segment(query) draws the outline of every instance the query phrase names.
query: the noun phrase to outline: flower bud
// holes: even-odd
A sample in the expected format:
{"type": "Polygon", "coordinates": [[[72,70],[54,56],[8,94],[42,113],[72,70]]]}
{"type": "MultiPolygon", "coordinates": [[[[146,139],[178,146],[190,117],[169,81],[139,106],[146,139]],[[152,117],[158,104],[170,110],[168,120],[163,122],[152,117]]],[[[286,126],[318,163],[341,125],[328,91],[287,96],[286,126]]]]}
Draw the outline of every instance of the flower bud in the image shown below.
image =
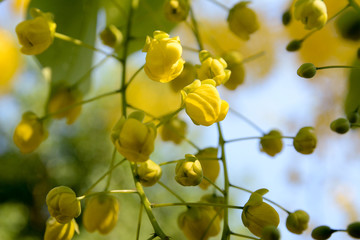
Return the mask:
{"type": "Polygon", "coordinates": [[[360,39],[360,28],[358,27],[360,24],[360,17],[358,13],[355,9],[349,8],[348,9],[337,17],[335,22],[335,26],[337,31],[341,37],[348,40],[357,41],[360,39]]]}
{"type": "Polygon", "coordinates": [[[160,166],[151,160],[150,159],[146,161],[138,164],[137,169],[137,174],[142,185],[146,187],[152,186],[158,182],[161,177],[162,173],[162,170],[160,166]]]}
{"type": "Polygon", "coordinates": [[[197,240],[201,239],[208,240],[211,236],[215,236],[219,234],[220,230],[220,219],[216,216],[217,214],[213,208],[209,207],[191,207],[184,212],[180,214],[178,218],[178,222],[179,228],[183,231],[185,235],[188,240],[197,240]]]}
{"type": "Polygon", "coordinates": [[[155,126],[150,124],[146,124],[142,123],[142,118],[140,122],[140,120],[136,118],[136,114],[132,114],[126,119],[123,117],[117,122],[112,131],[111,136],[112,141],[115,146],[120,154],[121,154],[130,161],[135,162],[143,162],[149,159],[150,154],[154,151],[154,144],[156,133],[155,126]]]}
{"type": "Polygon", "coordinates": [[[52,116],[52,117],[56,119],[60,119],[65,118],[67,119],[67,124],[72,124],[77,118],[80,115],[82,107],[81,105],[73,106],[75,104],[81,101],[82,97],[80,93],[69,88],[64,88],[59,90],[54,94],[50,97],[50,99],[48,107],[48,111],[51,113],[58,113],[52,116]]]}
{"type": "Polygon", "coordinates": [[[360,119],[360,115],[357,109],[355,112],[352,112],[348,114],[347,118],[350,123],[358,123],[360,119]]]}
{"type": "Polygon", "coordinates": [[[74,232],[77,231],[78,233],[78,227],[74,219],[73,219],[69,222],[64,224],[57,222],[55,218],[51,217],[47,220],[46,225],[46,227],[44,236],[44,240],[70,240],[74,237],[74,232]]]}
{"type": "Polygon", "coordinates": [[[195,66],[190,63],[186,62],[184,65],[184,68],[180,75],[170,82],[169,84],[172,90],[177,93],[178,92],[182,90],[185,87],[190,84],[195,80],[196,76],[196,71],[195,66]]]}
{"type": "Polygon", "coordinates": [[[116,48],[117,47],[122,43],[123,37],[122,33],[116,26],[111,24],[112,25],[108,25],[100,34],[100,37],[103,44],[108,46],[112,48],[116,48]]]}
{"type": "Polygon", "coordinates": [[[144,68],[144,70],[148,77],[153,80],[164,83],[168,82],[172,80],[181,74],[185,61],[181,57],[182,52],[182,48],[179,37],[169,38],[169,35],[167,33],[160,31],[154,31],[154,38],[147,36],[145,45],[142,51],[147,52],[146,57],[146,62],[144,68]]]}
{"type": "Polygon", "coordinates": [[[245,70],[243,64],[243,58],[239,52],[235,51],[230,51],[223,55],[223,57],[227,64],[228,64],[228,68],[231,72],[231,74],[229,80],[224,83],[225,87],[230,90],[234,90],[240,85],[244,82],[245,74],[245,70]]]}
{"type": "Polygon", "coordinates": [[[91,233],[97,230],[102,234],[108,234],[115,226],[118,220],[119,204],[116,198],[107,194],[99,194],[95,195],[87,200],[85,209],[83,215],[83,224],[86,230],[91,233]]]}
{"type": "Polygon", "coordinates": [[[80,201],[76,197],[76,195],[74,191],[68,187],[64,186],[54,187],[47,195],[46,198],[46,203],[48,207],[49,212],[52,217],[56,218],[57,222],[64,224],[70,222],[74,218],[79,216],[81,212],[81,208],[80,201]]]}
{"type": "MultiPolygon", "coordinates": [[[[220,196],[218,196],[214,193],[215,194],[208,194],[201,197],[201,202],[213,203],[218,204],[224,204],[225,202],[224,197],[220,196]]],[[[219,218],[222,219],[223,219],[224,213],[223,207],[219,206],[213,206],[214,210],[219,214],[219,218]]]]}
{"type": "Polygon", "coordinates": [[[274,226],[273,226],[270,225],[263,228],[261,236],[261,240],[279,240],[280,238],[280,231],[274,226]]]}
{"type": "Polygon", "coordinates": [[[282,136],[280,131],[276,130],[272,130],[267,134],[266,134],[261,138],[260,143],[261,147],[261,151],[265,152],[266,153],[270,156],[274,157],[276,154],[280,153],[283,147],[282,136]]]}
{"type": "Polygon", "coordinates": [[[298,68],[297,72],[298,76],[305,78],[311,78],[315,76],[317,70],[314,64],[310,63],[304,63],[298,68]]]}
{"type": "Polygon", "coordinates": [[[242,1],[238,3],[231,9],[230,8],[229,14],[227,20],[231,31],[240,38],[244,40],[249,40],[251,34],[255,32],[259,29],[259,23],[257,19],[256,13],[251,9],[246,6],[251,2],[247,1],[242,1]]]}
{"type": "Polygon", "coordinates": [[[292,16],[290,11],[289,9],[283,13],[282,18],[282,22],[284,26],[287,26],[291,21],[292,16]]]}
{"type": "Polygon", "coordinates": [[[180,22],[186,20],[187,17],[190,9],[190,4],[189,6],[188,0],[166,0],[164,4],[164,8],[165,16],[169,21],[176,22],[180,22]]]}
{"type": "Polygon", "coordinates": [[[300,20],[305,25],[305,29],[311,30],[314,29],[320,29],[326,24],[327,20],[327,11],[326,4],[321,0],[297,0],[294,7],[294,15],[295,19],[300,20]]]}
{"type": "Polygon", "coordinates": [[[347,232],[351,237],[359,239],[360,237],[360,222],[354,222],[348,225],[346,230],[347,232]]]}
{"type": "Polygon", "coordinates": [[[329,227],[327,226],[320,226],[313,229],[313,230],[311,234],[312,238],[316,239],[317,240],[325,240],[331,237],[332,233],[336,232],[329,227]]]}
{"type": "Polygon", "coordinates": [[[220,98],[219,94],[216,88],[216,84],[214,80],[210,79],[204,81],[196,80],[191,84],[187,86],[181,91],[182,97],[182,101],[185,106],[186,112],[191,119],[196,125],[200,125],[209,126],[216,122],[222,121],[225,117],[228,111],[229,107],[228,103],[220,98]]]}
{"type": "Polygon", "coordinates": [[[178,118],[172,118],[164,124],[161,130],[161,137],[163,141],[172,141],[176,144],[180,144],[186,134],[187,129],[187,125],[186,122],[178,118]]]}
{"type": "Polygon", "coordinates": [[[34,10],[31,12],[35,14],[34,19],[26,20],[20,23],[16,27],[16,32],[19,41],[22,46],[20,50],[23,54],[30,55],[35,55],[39,54],[43,52],[52,44],[54,37],[56,25],[53,21],[53,16],[49,13],[43,13],[39,10],[34,10]]]}
{"type": "Polygon", "coordinates": [[[27,112],[23,114],[21,122],[17,126],[14,132],[13,139],[15,145],[19,148],[22,153],[30,153],[37,149],[40,144],[46,139],[47,133],[43,126],[43,122],[32,112],[27,112]]]}
{"type": "Polygon", "coordinates": [[[343,118],[339,118],[331,122],[330,126],[331,130],[335,132],[340,134],[344,134],[350,130],[350,123],[348,119],[343,118]]]}
{"type": "Polygon", "coordinates": [[[274,208],[268,204],[264,202],[262,196],[269,191],[266,189],[260,189],[252,193],[248,201],[245,205],[241,216],[244,226],[248,228],[255,236],[261,237],[264,228],[270,225],[277,227],[279,223],[280,219],[278,214],[274,208]]]}
{"type": "Polygon", "coordinates": [[[305,127],[301,128],[295,137],[293,141],[294,148],[300,153],[305,154],[310,154],[315,150],[317,142],[317,138],[314,132],[314,128],[312,127],[305,127]]]}
{"type": "Polygon", "coordinates": [[[175,180],[180,184],[184,186],[195,186],[199,184],[202,180],[203,176],[202,167],[199,160],[193,155],[189,154],[185,154],[185,159],[177,163],[175,171],[176,177],[175,175],[175,180]]]}
{"type": "Polygon", "coordinates": [[[289,231],[296,234],[302,234],[303,231],[307,229],[309,221],[309,216],[305,211],[301,210],[298,210],[294,212],[289,214],[286,220],[286,226],[289,231]]]}
{"type": "Polygon", "coordinates": [[[202,50],[199,54],[201,65],[196,65],[198,78],[200,80],[213,79],[216,83],[217,86],[221,84],[223,84],[227,82],[231,74],[231,71],[227,69],[227,64],[223,58],[213,58],[208,51],[204,50],[202,50]]]}
{"type": "MultiPolygon", "coordinates": [[[[203,175],[213,182],[215,182],[219,174],[220,170],[220,165],[218,159],[217,161],[218,149],[216,148],[207,148],[200,151],[195,155],[197,159],[199,159],[202,168],[203,174],[203,175]]],[[[202,179],[201,184],[200,182],[199,187],[205,190],[211,185],[206,179],[202,179]]]]}
{"type": "Polygon", "coordinates": [[[293,40],[287,45],[286,50],[290,52],[298,51],[301,48],[303,40],[293,40]]]}

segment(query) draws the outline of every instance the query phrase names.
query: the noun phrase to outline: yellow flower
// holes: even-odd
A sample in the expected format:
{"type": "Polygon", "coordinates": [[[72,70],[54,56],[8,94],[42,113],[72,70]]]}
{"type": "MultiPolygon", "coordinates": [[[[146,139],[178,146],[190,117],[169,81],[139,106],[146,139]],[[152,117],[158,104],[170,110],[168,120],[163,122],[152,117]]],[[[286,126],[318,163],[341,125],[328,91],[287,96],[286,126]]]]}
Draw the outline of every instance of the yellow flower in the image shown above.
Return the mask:
{"type": "Polygon", "coordinates": [[[52,44],[54,37],[56,25],[53,21],[53,16],[49,13],[43,13],[39,10],[33,10],[32,13],[35,19],[26,20],[20,23],[16,27],[16,31],[19,41],[22,46],[21,51],[23,54],[30,55],[35,55],[39,54],[43,52],[52,44]]]}
{"type": "Polygon", "coordinates": [[[196,71],[195,66],[190,63],[186,62],[184,65],[183,71],[182,71],[180,75],[170,82],[169,84],[172,90],[177,93],[178,92],[188,85],[192,83],[195,80],[196,76],[196,71]]]}
{"type": "Polygon", "coordinates": [[[301,128],[295,137],[293,141],[293,144],[296,151],[303,154],[311,154],[315,150],[317,143],[317,138],[313,127],[305,127],[301,128]]]}
{"type": "Polygon", "coordinates": [[[226,53],[223,57],[227,64],[228,64],[228,68],[231,72],[231,74],[229,80],[223,84],[225,87],[230,90],[234,90],[240,85],[244,82],[245,74],[245,70],[243,64],[243,58],[241,54],[239,52],[235,51],[231,51],[226,53]]]}
{"type": "Polygon", "coordinates": [[[209,126],[216,122],[222,121],[225,117],[229,109],[229,106],[227,102],[221,99],[217,90],[215,81],[211,79],[202,81],[196,80],[191,84],[185,87],[181,92],[182,96],[182,100],[185,105],[186,111],[188,115],[194,123],[194,124],[199,125],[209,126]]]}
{"type": "Polygon", "coordinates": [[[142,123],[143,115],[139,117],[136,115],[140,112],[135,112],[126,119],[123,117],[117,122],[112,131],[111,136],[112,141],[120,154],[121,154],[130,161],[135,162],[143,162],[149,159],[150,154],[154,151],[154,143],[156,134],[155,125],[146,124],[142,123]]]}
{"type": "Polygon", "coordinates": [[[167,33],[160,31],[154,31],[154,38],[147,36],[145,45],[142,52],[147,52],[146,58],[146,62],[144,68],[145,72],[150,79],[160,82],[164,83],[168,82],[172,80],[181,74],[185,61],[181,57],[182,52],[182,48],[179,37],[169,38],[169,35],[167,33]]]}
{"type": "Polygon", "coordinates": [[[314,29],[320,29],[326,24],[327,20],[327,11],[326,4],[321,0],[298,0],[295,4],[294,11],[294,15],[295,19],[300,20],[304,25],[305,23],[305,29],[311,30],[314,29]]]}
{"type": "Polygon", "coordinates": [[[66,118],[67,120],[67,124],[72,124],[77,118],[80,115],[82,107],[81,105],[75,106],[63,111],[62,110],[82,100],[81,94],[77,92],[75,92],[69,88],[63,88],[58,91],[53,95],[51,97],[49,102],[48,109],[50,113],[54,113],[59,112],[58,114],[52,116],[53,118],[58,119],[66,118]]]}
{"type": "Polygon", "coordinates": [[[251,34],[255,32],[259,29],[259,25],[256,14],[253,10],[247,7],[247,6],[250,2],[246,1],[244,1],[236,4],[229,12],[229,14],[227,20],[231,31],[240,38],[244,40],[249,40],[251,34]]]}
{"type": "Polygon", "coordinates": [[[33,112],[27,112],[23,114],[21,122],[17,126],[14,132],[13,140],[16,145],[22,153],[30,153],[37,149],[41,142],[45,140],[47,136],[47,133],[43,126],[42,122],[33,112]]]}
{"type": "Polygon", "coordinates": [[[117,200],[115,197],[105,194],[100,194],[94,196],[87,200],[86,205],[83,216],[83,222],[85,229],[89,232],[93,232],[97,230],[102,234],[107,234],[114,228],[116,224],[118,219],[119,205],[117,200]]]}
{"type": "Polygon", "coordinates": [[[282,136],[280,131],[276,130],[272,130],[267,134],[266,134],[262,137],[261,138],[260,143],[261,147],[261,151],[262,151],[266,153],[270,156],[274,157],[276,154],[280,153],[283,147],[282,136]]]}
{"type": "Polygon", "coordinates": [[[60,186],[54,188],[47,194],[46,201],[50,215],[55,218],[58,222],[63,224],[70,222],[74,218],[79,216],[81,212],[81,208],[80,201],[76,197],[76,195],[74,191],[68,187],[64,186],[60,186]]]}
{"type": "Polygon", "coordinates": [[[69,222],[64,224],[57,222],[55,218],[51,217],[47,220],[46,225],[46,227],[45,231],[44,240],[70,240],[73,238],[75,230],[76,231],[78,231],[78,227],[74,219],[73,219],[69,222]]]}
{"type": "Polygon", "coordinates": [[[227,64],[223,58],[213,58],[208,51],[204,50],[202,50],[199,54],[201,65],[197,65],[197,73],[199,80],[213,79],[215,81],[217,86],[221,84],[223,84],[227,82],[231,74],[230,70],[226,69],[227,65],[227,64]]]}
{"type": "Polygon", "coordinates": [[[296,234],[300,234],[305,230],[307,229],[310,217],[309,216],[305,211],[302,210],[298,210],[294,212],[289,214],[286,220],[286,226],[289,231],[296,234]]]}
{"type": "Polygon", "coordinates": [[[180,184],[184,186],[194,186],[198,185],[201,181],[203,177],[202,167],[199,161],[195,156],[190,154],[186,154],[184,160],[177,163],[175,171],[175,180],[180,184]]]}
{"type": "Polygon", "coordinates": [[[162,170],[160,166],[151,160],[150,159],[146,161],[139,164],[136,171],[137,171],[137,174],[142,185],[147,187],[152,186],[158,182],[161,177],[162,173],[162,170]]]}
{"type": "Polygon", "coordinates": [[[111,24],[112,25],[107,26],[100,34],[100,37],[103,44],[108,46],[114,48],[118,47],[121,43],[123,39],[123,36],[121,32],[116,26],[111,24]]]}
{"type": "Polygon", "coordinates": [[[164,4],[164,8],[165,16],[168,20],[175,22],[179,22],[183,21],[187,18],[190,8],[188,1],[189,0],[166,0],[164,4]]]}
{"type": "Polygon", "coordinates": [[[217,213],[213,208],[209,207],[192,207],[187,210],[179,215],[178,219],[178,223],[179,227],[184,233],[188,240],[200,240],[198,239],[208,240],[210,237],[215,236],[220,232],[220,218],[216,217],[217,213]],[[215,220],[212,219],[216,216],[215,220]]]}
{"type": "MultiPolygon", "coordinates": [[[[217,161],[218,149],[216,148],[207,148],[200,151],[195,155],[199,160],[201,164],[203,172],[203,176],[207,177],[209,179],[213,182],[215,182],[219,174],[220,170],[220,165],[218,159],[217,161]]],[[[203,179],[199,185],[199,187],[205,190],[212,184],[205,179],[203,179]]]]}
{"type": "Polygon", "coordinates": [[[183,139],[183,136],[185,136],[187,129],[187,123],[182,120],[178,118],[173,118],[164,124],[161,130],[161,137],[163,141],[172,141],[176,144],[180,144],[183,139]]]}
{"type": "Polygon", "coordinates": [[[262,195],[266,194],[269,191],[266,189],[260,189],[252,193],[248,201],[244,206],[241,218],[244,225],[246,227],[256,236],[261,237],[263,229],[267,226],[271,225],[277,227],[279,223],[279,216],[275,209],[271,206],[263,201],[262,195]]]}

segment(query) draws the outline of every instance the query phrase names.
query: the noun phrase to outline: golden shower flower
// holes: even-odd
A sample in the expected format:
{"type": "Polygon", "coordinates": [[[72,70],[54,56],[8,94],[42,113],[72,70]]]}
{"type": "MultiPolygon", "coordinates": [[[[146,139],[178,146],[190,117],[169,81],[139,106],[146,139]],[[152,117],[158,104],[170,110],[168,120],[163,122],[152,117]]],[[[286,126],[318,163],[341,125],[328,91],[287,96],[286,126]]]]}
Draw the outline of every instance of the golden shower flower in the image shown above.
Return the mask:
{"type": "Polygon", "coordinates": [[[213,79],[216,83],[217,86],[221,84],[223,84],[227,82],[231,74],[231,71],[227,69],[227,64],[223,58],[213,58],[209,52],[205,50],[202,50],[199,54],[201,65],[197,65],[197,71],[198,79],[200,80],[213,79]]]}
{"type": "Polygon", "coordinates": [[[117,122],[112,131],[111,135],[111,139],[120,154],[121,154],[130,161],[135,162],[143,162],[149,159],[150,154],[154,151],[154,144],[156,133],[156,127],[152,124],[146,124],[142,123],[144,115],[143,113],[139,114],[141,112],[134,112],[126,119],[123,117],[117,122]]]}
{"type": "Polygon", "coordinates": [[[180,144],[186,134],[187,129],[187,125],[186,122],[176,117],[171,119],[165,123],[164,124],[161,130],[161,137],[163,141],[171,141],[175,143],[176,144],[180,144]]]}
{"type": "Polygon", "coordinates": [[[225,60],[228,65],[228,68],[231,72],[230,78],[224,84],[225,87],[230,90],[234,90],[240,85],[244,82],[245,75],[245,71],[243,63],[243,58],[241,54],[239,52],[235,51],[230,51],[223,55],[224,60],[225,60]]]}
{"type": "Polygon", "coordinates": [[[260,189],[252,193],[248,201],[244,206],[241,218],[244,225],[246,227],[256,236],[261,237],[263,229],[267,226],[271,225],[277,227],[279,223],[280,219],[278,214],[274,208],[268,204],[264,202],[262,196],[269,191],[266,189],[260,189]]]}
{"type": "Polygon", "coordinates": [[[147,187],[152,186],[158,182],[161,177],[162,174],[162,170],[160,166],[151,160],[150,159],[146,161],[138,164],[136,171],[139,178],[140,183],[144,186],[147,187]]]}
{"type": "Polygon", "coordinates": [[[69,88],[63,88],[59,90],[55,93],[55,94],[50,97],[48,108],[49,113],[54,113],[59,112],[51,117],[58,119],[66,118],[67,120],[67,124],[72,124],[77,118],[80,114],[81,113],[82,105],[80,104],[76,106],[70,107],[69,106],[73,105],[81,101],[82,97],[80,93],[73,90],[69,88]]]}
{"type": "Polygon", "coordinates": [[[314,29],[320,29],[326,24],[327,20],[327,11],[326,4],[321,0],[299,0],[295,3],[294,10],[294,15],[295,19],[300,20],[305,25],[305,29],[311,30],[314,29]]]}
{"type": "Polygon", "coordinates": [[[22,153],[30,153],[37,149],[40,144],[45,140],[47,136],[47,132],[44,128],[43,123],[33,112],[27,112],[23,114],[21,122],[17,126],[14,132],[13,139],[15,145],[19,148],[22,153]]]}
{"type": "Polygon", "coordinates": [[[195,186],[199,184],[202,181],[203,175],[202,167],[199,161],[195,156],[190,154],[185,154],[185,159],[177,163],[175,171],[175,180],[180,184],[184,186],[195,186]]]}
{"type": "Polygon", "coordinates": [[[190,8],[190,4],[189,6],[188,0],[166,0],[164,4],[164,9],[165,17],[169,20],[175,22],[179,22],[183,21],[187,18],[190,8]]]}
{"type": "Polygon", "coordinates": [[[208,240],[210,237],[215,236],[220,232],[220,218],[216,217],[217,213],[213,208],[209,207],[191,207],[184,212],[179,215],[178,220],[178,224],[179,228],[183,231],[188,240],[200,240],[198,239],[208,240]]]}
{"type": "MultiPolygon", "coordinates": [[[[215,182],[218,176],[220,171],[220,167],[219,160],[217,160],[218,150],[217,148],[207,148],[200,151],[195,155],[199,160],[202,167],[203,173],[203,175],[213,182],[215,182]]],[[[199,187],[205,190],[212,184],[205,179],[203,179],[199,185],[199,187]]]]}
{"type": "Polygon", "coordinates": [[[313,127],[305,127],[301,128],[295,137],[293,141],[293,144],[296,151],[303,154],[311,154],[315,150],[317,143],[317,138],[313,127]]]}
{"type": "Polygon", "coordinates": [[[211,79],[209,79],[202,81],[196,80],[191,84],[187,86],[181,91],[182,97],[182,101],[185,106],[186,112],[191,119],[196,125],[200,125],[209,126],[216,122],[222,121],[225,117],[229,109],[229,104],[225,101],[221,99],[219,94],[217,90],[215,81],[211,79]]]}
{"type": "Polygon", "coordinates": [[[274,157],[276,154],[280,153],[283,147],[282,136],[280,131],[276,130],[272,130],[267,134],[266,134],[262,137],[261,138],[260,143],[261,147],[261,151],[262,151],[266,153],[270,156],[274,157]]]}
{"type": "Polygon", "coordinates": [[[242,1],[238,3],[231,9],[230,8],[229,14],[227,20],[231,31],[240,38],[244,40],[249,40],[251,34],[255,32],[259,29],[259,23],[257,19],[256,13],[251,9],[246,6],[251,2],[247,1],[242,1]]]}
{"type": "Polygon", "coordinates": [[[73,238],[75,231],[79,231],[76,229],[78,228],[77,224],[74,219],[67,223],[62,224],[62,223],[57,222],[55,218],[51,217],[47,220],[46,224],[46,228],[45,231],[44,240],[70,240],[73,238]]]}
{"type": "Polygon", "coordinates": [[[310,219],[309,215],[304,211],[302,210],[298,210],[294,212],[289,214],[286,220],[286,226],[289,231],[296,234],[300,234],[308,228],[308,224],[310,219]]]}
{"type": "Polygon", "coordinates": [[[81,212],[81,208],[80,201],[76,198],[76,194],[71,188],[64,186],[60,186],[54,188],[50,190],[46,197],[46,203],[48,207],[48,210],[51,216],[55,218],[57,222],[64,224],[70,222],[74,218],[79,216],[81,212]]]}
{"type": "Polygon", "coordinates": [[[91,233],[97,230],[102,234],[108,234],[115,226],[118,220],[119,204],[116,198],[107,194],[98,194],[93,196],[87,200],[85,209],[83,215],[83,224],[86,230],[91,233]]]}
{"type": "Polygon", "coordinates": [[[154,38],[147,36],[145,45],[142,51],[147,52],[146,57],[146,62],[144,68],[145,72],[150,79],[160,82],[164,83],[168,82],[172,80],[181,74],[185,61],[181,58],[182,52],[182,48],[179,37],[169,38],[169,35],[167,33],[160,31],[154,31],[154,38]]]}
{"type": "Polygon", "coordinates": [[[35,55],[39,54],[43,52],[52,44],[54,37],[56,25],[53,21],[53,16],[49,13],[42,13],[39,9],[32,10],[32,12],[34,19],[26,20],[20,23],[16,27],[16,31],[19,41],[22,46],[21,51],[23,54],[30,55],[35,55]]]}

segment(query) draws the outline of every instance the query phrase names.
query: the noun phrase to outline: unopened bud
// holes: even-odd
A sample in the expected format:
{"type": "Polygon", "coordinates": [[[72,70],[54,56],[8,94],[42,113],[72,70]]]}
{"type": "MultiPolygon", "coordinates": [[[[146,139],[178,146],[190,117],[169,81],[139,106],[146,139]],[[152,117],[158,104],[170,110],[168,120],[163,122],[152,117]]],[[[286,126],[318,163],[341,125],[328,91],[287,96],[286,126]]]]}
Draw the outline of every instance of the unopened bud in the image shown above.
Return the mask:
{"type": "Polygon", "coordinates": [[[312,127],[304,127],[302,128],[301,128],[295,137],[293,141],[294,148],[300,153],[305,154],[311,154],[314,150],[316,147],[317,142],[317,138],[314,132],[314,128],[312,127]]]}
{"type": "Polygon", "coordinates": [[[282,22],[284,26],[286,26],[291,22],[292,16],[291,14],[290,9],[286,11],[285,11],[282,16],[282,22]]]}
{"type": "Polygon", "coordinates": [[[309,220],[309,216],[305,211],[301,210],[298,210],[294,212],[289,214],[286,220],[286,226],[289,231],[296,234],[300,234],[305,230],[307,229],[309,220]]]}
{"type": "Polygon", "coordinates": [[[302,40],[293,40],[287,45],[286,50],[290,52],[298,51],[301,48],[302,44],[302,40]]]}
{"type": "Polygon", "coordinates": [[[315,76],[317,70],[314,64],[310,63],[304,63],[298,68],[297,72],[298,76],[305,78],[311,78],[315,76]]]}
{"type": "Polygon", "coordinates": [[[358,238],[359,240],[360,236],[360,222],[355,222],[350,224],[349,224],[346,231],[347,231],[347,232],[350,236],[354,238],[358,238]]]}
{"type": "Polygon", "coordinates": [[[100,33],[100,37],[102,41],[103,44],[113,48],[115,48],[120,45],[123,39],[123,36],[121,32],[117,27],[113,25],[109,25],[100,33]]]}
{"type": "Polygon", "coordinates": [[[334,232],[336,232],[329,227],[327,226],[320,226],[314,229],[313,230],[311,234],[312,238],[316,239],[317,240],[325,240],[331,237],[332,233],[334,232]]]}
{"type": "Polygon", "coordinates": [[[202,181],[203,175],[202,167],[199,160],[193,155],[189,154],[186,154],[186,158],[182,161],[178,162],[176,166],[175,173],[176,174],[175,179],[178,183],[184,186],[194,186],[198,185],[202,181]]]}
{"type": "Polygon", "coordinates": [[[348,119],[343,118],[339,118],[331,122],[330,126],[331,130],[337,133],[342,134],[343,134],[349,131],[350,127],[350,123],[348,119]]]}
{"type": "Polygon", "coordinates": [[[274,226],[270,225],[263,228],[261,238],[261,240],[279,240],[280,238],[280,231],[274,226]]]}

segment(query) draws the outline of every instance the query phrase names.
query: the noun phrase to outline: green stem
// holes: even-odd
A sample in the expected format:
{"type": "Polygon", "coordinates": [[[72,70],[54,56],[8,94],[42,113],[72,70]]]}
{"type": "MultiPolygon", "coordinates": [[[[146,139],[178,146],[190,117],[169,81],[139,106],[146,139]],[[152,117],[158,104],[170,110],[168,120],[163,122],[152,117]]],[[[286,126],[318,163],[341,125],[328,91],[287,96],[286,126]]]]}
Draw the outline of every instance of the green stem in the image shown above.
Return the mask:
{"type": "Polygon", "coordinates": [[[131,189],[127,190],[114,190],[106,191],[108,190],[101,192],[97,192],[84,195],[77,197],[78,200],[83,200],[83,199],[91,197],[97,195],[102,194],[119,193],[137,193],[137,190],[134,190],[131,189]]]}
{"type": "Polygon", "coordinates": [[[116,59],[121,62],[122,62],[122,59],[121,59],[117,56],[113,54],[109,54],[106,52],[100,49],[96,48],[93,46],[85,43],[78,39],[73,38],[69,36],[56,32],[54,33],[54,37],[55,37],[61,40],[69,42],[75,45],[87,48],[93,51],[99,52],[109,57],[112,57],[116,59]]]}
{"type": "Polygon", "coordinates": [[[316,70],[328,69],[335,68],[345,68],[356,69],[360,69],[360,66],[347,66],[343,65],[345,66],[339,65],[334,65],[332,66],[316,67],[316,70]]]}
{"type": "MultiPolygon", "coordinates": [[[[240,141],[256,139],[260,139],[264,137],[259,137],[255,136],[257,137],[246,137],[234,139],[224,141],[227,143],[235,142],[240,141]]],[[[293,139],[296,137],[284,136],[266,136],[266,139],[293,139]]]]}
{"type": "Polygon", "coordinates": [[[348,0],[349,5],[351,5],[357,12],[358,10],[359,15],[360,13],[360,7],[356,2],[355,0],[348,0]]]}
{"type": "Polygon", "coordinates": [[[127,104],[127,107],[131,108],[138,111],[142,111],[143,112],[151,118],[155,119],[159,119],[158,118],[151,114],[141,109],[136,107],[129,104],[127,104]]]}
{"type": "Polygon", "coordinates": [[[230,9],[230,8],[223,4],[215,0],[208,0],[211,2],[215,4],[216,5],[217,5],[222,8],[228,12],[230,9]]]}
{"type": "Polygon", "coordinates": [[[201,51],[198,49],[187,46],[182,45],[182,47],[185,51],[186,50],[194,52],[198,52],[197,53],[201,51]]]}
{"type": "Polygon", "coordinates": [[[242,63],[245,63],[250,62],[265,55],[265,51],[260,51],[262,52],[259,52],[253,55],[247,57],[242,60],[242,63]]]}
{"type": "Polygon", "coordinates": [[[243,207],[241,206],[230,205],[224,204],[214,203],[196,202],[186,202],[184,203],[169,203],[155,204],[151,204],[151,207],[154,208],[164,207],[179,206],[185,206],[183,205],[190,206],[196,206],[198,207],[203,206],[220,207],[227,209],[229,208],[238,209],[243,209],[243,207]]]}
{"type": "Polygon", "coordinates": [[[139,240],[140,234],[141,225],[142,219],[143,206],[140,204],[138,220],[137,229],[136,236],[136,240],[139,240]]]}
{"type": "Polygon", "coordinates": [[[202,43],[199,31],[198,25],[194,15],[193,9],[191,7],[190,9],[190,13],[191,21],[193,25],[193,31],[197,41],[200,51],[204,49],[204,47],[202,43]]]}
{"type": "Polygon", "coordinates": [[[264,135],[265,133],[261,128],[252,121],[246,117],[242,114],[232,108],[228,109],[235,115],[240,118],[244,121],[250,125],[255,129],[264,135]]]}
{"type": "Polygon", "coordinates": [[[223,194],[224,194],[224,191],[219,187],[212,181],[208,178],[205,176],[202,177],[212,185],[219,191],[223,194]]]}
{"type": "Polygon", "coordinates": [[[169,164],[177,163],[182,161],[185,159],[179,159],[181,160],[176,160],[164,162],[159,164],[159,166],[161,166],[169,164]]]}
{"type": "Polygon", "coordinates": [[[351,127],[360,127],[360,124],[352,123],[351,122],[351,127]]]}
{"type": "Polygon", "coordinates": [[[235,236],[245,238],[257,240],[259,240],[261,239],[250,236],[245,235],[232,232],[230,234],[235,236]]]}
{"type": "Polygon", "coordinates": [[[158,185],[159,184],[174,196],[183,203],[186,203],[186,201],[177,194],[162,182],[160,181],[158,181],[158,185]]]}
{"type": "MultiPolygon", "coordinates": [[[[113,152],[112,156],[111,161],[109,168],[110,171],[113,167],[116,156],[116,153],[117,151],[115,146],[113,152]]],[[[109,187],[111,182],[112,172],[111,170],[108,176],[107,183],[105,189],[105,191],[107,191],[109,187]]]]}
{"type": "Polygon", "coordinates": [[[200,151],[201,149],[193,142],[184,136],[181,136],[184,140],[185,141],[197,150],[200,151]]]}
{"type": "Polygon", "coordinates": [[[126,86],[127,88],[134,79],[141,71],[144,67],[146,65],[142,65],[132,76],[126,84],[126,86]]]}
{"type": "Polygon", "coordinates": [[[167,122],[172,118],[178,114],[178,113],[184,109],[185,108],[181,107],[175,111],[164,116],[159,118],[159,119],[163,119],[156,125],[156,128],[158,128],[162,125],[167,122]]]}
{"type": "Polygon", "coordinates": [[[220,209],[220,211],[216,211],[216,213],[212,219],[211,220],[206,229],[202,235],[200,240],[204,240],[208,232],[213,224],[213,223],[215,220],[219,215],[221,211],[220,209]]]}
{"type": "MultiPolygon", "coordinates": [[[[269,202],[278,207],[289,214],[292,213],[280,205],[269,199],[265,197],[263,197],[263,199],[269,202]]],[[[231,187],[244,191],[249,193],[253,193],[253,192],[245,188],[231,184],[230,183],[230,187],[231,187]]]]}

